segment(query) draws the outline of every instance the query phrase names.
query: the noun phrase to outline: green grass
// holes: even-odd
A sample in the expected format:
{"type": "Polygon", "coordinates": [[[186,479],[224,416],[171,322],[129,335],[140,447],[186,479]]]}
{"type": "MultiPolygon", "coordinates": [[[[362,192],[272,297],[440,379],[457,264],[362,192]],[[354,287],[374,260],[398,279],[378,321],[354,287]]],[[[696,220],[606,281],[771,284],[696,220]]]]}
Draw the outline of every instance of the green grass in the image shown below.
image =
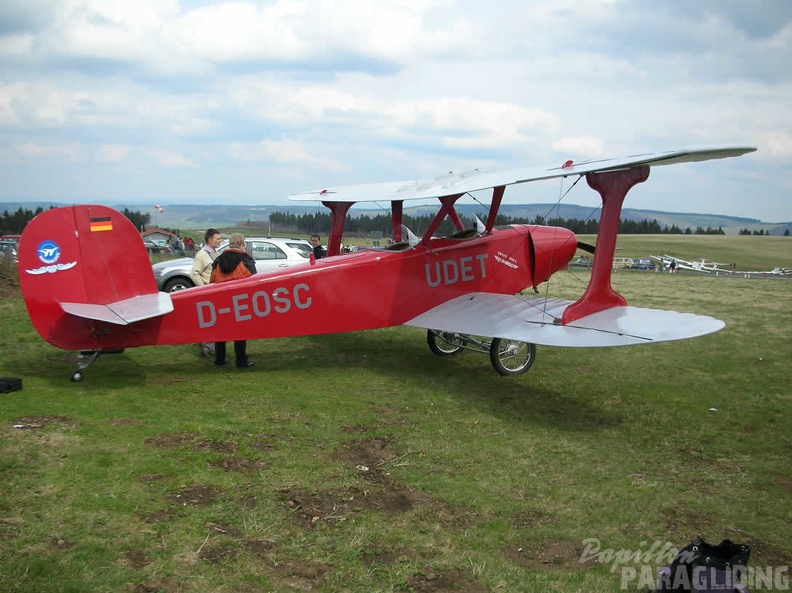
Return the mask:
{"type": "MultiPolygon", "coordinates": [[[[737,269],[745,271],[766,271],[778,267],[792,267],[792,237],[774,236],[730,235],[718,236],[696,235],[620,235],[617,244],[616,257],[644,257],[666,254],[691,261],[695,261],[705,258],[711,261],[726,263],[733,262],[737,264],[737,269]]],[[[579,235],[578,240],[595,245],[596,235],[579,235]]]]}
{"type": "MultiPolygon", "coordinates": [[[[612,283],[632,304],[711,314],[728,322],[723,332],[693,340],[632,348],[598,349],[539,348],[537,364],[526,376],[497,377],[485,355],[468,352],[444,359],[430,355],[422,331],[398,327],[362,333],[250,342],[249,353],[257,365],[250,370],[216,369],[191,346],[140,348],[98,360],[80,384],[69,381],[75,358],[44,343],[31,328],[21,298],[14,291],[0,302],[5,341],[0,346],[0,375],[23,377],[25,390],[0,396],[0,573],[6,592],[227,591],[258,592],[514,591],[607,592],[619,589],[622,573],[608,565],[579,561],[586,538],[597,538],[604,549],[646,550],[655,540],[682,546],[698,535],[714,542],[726,537],[752,545],[752,566],[787,566],[792,558],[789,527],[792,522],[792,396],[792,282],[642,273],[616,273],[612,283]]],[[[552,296],[576,297],[587,274],[562,273],[553,279],[552,296]]]]}

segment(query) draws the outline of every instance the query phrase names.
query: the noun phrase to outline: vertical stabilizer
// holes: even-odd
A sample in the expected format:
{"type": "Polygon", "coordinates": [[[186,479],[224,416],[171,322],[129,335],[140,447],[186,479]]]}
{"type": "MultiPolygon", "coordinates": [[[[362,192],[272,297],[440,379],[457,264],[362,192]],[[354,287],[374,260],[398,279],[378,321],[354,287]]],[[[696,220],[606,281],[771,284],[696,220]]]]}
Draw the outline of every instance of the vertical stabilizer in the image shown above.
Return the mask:
{"type": "Polygon", "coordinates": [[[56,346],[68,349],[96,349],[97,321],[72,315],[63,310],[62,303],[83,303],[89,305],[104,305],[158,292],[146,249],[136,228],[124,215],[110,208],[98,205],[79,205],[49,210],[34,218],[27,226],[20,241],[18,270],[23,295],[33,324],[44,339],[56,346]]]}

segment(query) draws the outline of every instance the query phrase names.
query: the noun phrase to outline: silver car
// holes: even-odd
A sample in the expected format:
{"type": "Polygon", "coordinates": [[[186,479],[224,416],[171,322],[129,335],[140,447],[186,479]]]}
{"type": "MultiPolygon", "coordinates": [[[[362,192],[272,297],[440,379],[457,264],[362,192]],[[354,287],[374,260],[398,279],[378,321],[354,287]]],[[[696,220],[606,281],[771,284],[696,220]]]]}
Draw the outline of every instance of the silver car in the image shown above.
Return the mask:
{"type": "MultiPolygon", "coordinates": [[[[248,237],[246,241],[246,252],[254,258],[258,273],[269,272],[281,268],[285,268],[309,261],[312,250],[311,244],[303,239],[267,237],[248,237]]],[[[172,292],[189,288],[196,286],[191,279],[193,258],[186,257],[160,262],[152,266],[159,290],[165,292],[172,292]]],[[[219,254],[229,246],[226,239],[217,250],[219,254]]]]}

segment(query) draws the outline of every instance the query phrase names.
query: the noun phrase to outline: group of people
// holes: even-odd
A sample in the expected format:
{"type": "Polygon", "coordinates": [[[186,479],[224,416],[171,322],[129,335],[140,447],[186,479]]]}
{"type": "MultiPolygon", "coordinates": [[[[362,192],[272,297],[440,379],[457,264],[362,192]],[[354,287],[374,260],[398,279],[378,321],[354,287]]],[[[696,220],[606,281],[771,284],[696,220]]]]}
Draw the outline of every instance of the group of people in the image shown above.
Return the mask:
{"type": "MultiPolygon", "coordinates": [[[[245,238],[241,233],[235,233],[230,236],[228,246],[219,256],[217,250],[223,240],[219,230],[210,227],[205,233],[203,247],[196,253],[191,271],[191,278],[196,287],[248,277],[256,273],[255,260],[245,250],[245,238]]],[[[200,343],[201,354],[208,357],[214,356],[214,365],[223,366],[227,364],[227,342],[200,343]]],[[[255,365],[247,358],[247,340],[236,340],[234,344],[235,364],[237,368],[247,368],[255,365]]],[[[326,252],[321,243],[321,237],[315,233],[311,238],[314,259],[320,259],[326,256],[326,252]]]]}
{"type": "MultiPolygon", "coordinates": [[[[218,256],[217,249],[222,241],[222,235],[217,229],[211,228],[206,231],[204,239],[204,246],[196,253],[191,272],[191,277],[196,286],[201,286],[213,283],[219,283],[246,277],[256,273],[255,260],[245,252],[245,237],[238,233],[232,234],[229,239],[229,246],[218,256]]],[[[214,356],[214,365],[223,366],[227,363],[227,354],[226,341],[211,343],[204,343],[200,345],[201,353],[206,356],[214,356]]],[[[247,368],[255,365],[247,357],[247,341],[238,339],[234,343],[235,362],[236,368],[247,368]]]]}

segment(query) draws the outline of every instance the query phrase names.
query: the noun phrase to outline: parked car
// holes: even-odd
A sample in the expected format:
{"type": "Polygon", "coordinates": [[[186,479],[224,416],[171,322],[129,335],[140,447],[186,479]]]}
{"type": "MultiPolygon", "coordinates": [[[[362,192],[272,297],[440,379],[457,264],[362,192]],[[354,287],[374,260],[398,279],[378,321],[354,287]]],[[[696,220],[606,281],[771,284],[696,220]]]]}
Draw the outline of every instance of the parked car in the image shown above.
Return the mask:
{"type": "Polygon", "coordinates": [[[143,241],[146,248],[149,253],[158,253],[163,254],[171,252],[170,248],[164,245],[161,245],[151,240],[147,239],[143,241]]]}
{"type": "Polygon", "coordinates": [[[593,261],[590,257],[580,256],[574,260],[569,263],[569,267],[582,268],[593,268],[593,261]]]}
{"type": "Polygon", "coordinates": [[[633,268],[640,270],[655,270],[655,263],[651,259],[645,258],[635,258],[633,268]]]}
{"type": "Polygon", "coordinates": [[[10,241],[16,244],[18,244],[21,238],[21,235],[17,235],[7,234],[8,235],[4,235],[0,236],[0,241],[10,241]]]}
{"type": "MultiPolygon", "coordinates": [[[[312,246],[308,241],[292,238],[260,237],[248,237],[246,241],[246,251],[256,260],[256,269],[259,274],[308,262],[312,251],[312,246]]],[[[191,278],[191,271],[193,263],[193,258],[186,257],[157,263],[152,266],[155,278],[160,291],[171,292],[191,288],[195,286],[191,278]]],[[[217,250],[219,254],[228,247],[227,239],[220,246],[217,250]]]]}
{"type": "Polygon", "coordinates": [[[17,242],[12,240],[2,239],[4,240],[0,240],[0,261],[4,260],[9,256],[15,264],[17,261],[17,242]]]}
{"type": "Polygon", "coordinates": [[[613,270],[619,269],[632,268],[634,267],[634,262],[632,258],[622,257],[614,257],[613,260],[613,270]]]}

